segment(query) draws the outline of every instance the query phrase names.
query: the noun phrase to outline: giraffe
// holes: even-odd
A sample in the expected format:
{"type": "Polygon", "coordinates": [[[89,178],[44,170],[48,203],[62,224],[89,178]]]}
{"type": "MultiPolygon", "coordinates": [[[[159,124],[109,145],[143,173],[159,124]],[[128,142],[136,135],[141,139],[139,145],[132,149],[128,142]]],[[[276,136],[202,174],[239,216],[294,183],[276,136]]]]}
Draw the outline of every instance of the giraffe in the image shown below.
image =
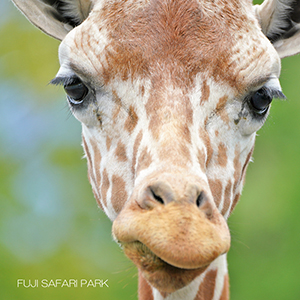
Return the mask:
{"type": "Polygon", "coordinates": [[[59,50],[60,69],[51,83],[63,85],[72,114],[82,123],[82,143],[88,165],[88,175],[97,203],[112,221],[112,233],[114,238],[137,267],[139,276],[139,299],[175,299],[222,300],[229,299],[229,283],[226,254],[230,247],[230,233],[226,221],[239,200],[244,182],[246,170],[253,152],[256,134],[267,118],[273,98],[284,98],[279,81],[280,59],[300,52],[299,33],[300,13],[300,1],[279,0],[265,0],[263,4],[254,6],[247,0],[138,0],[12,0],[33,24],[49,35],[62,41],[59,50]]]}

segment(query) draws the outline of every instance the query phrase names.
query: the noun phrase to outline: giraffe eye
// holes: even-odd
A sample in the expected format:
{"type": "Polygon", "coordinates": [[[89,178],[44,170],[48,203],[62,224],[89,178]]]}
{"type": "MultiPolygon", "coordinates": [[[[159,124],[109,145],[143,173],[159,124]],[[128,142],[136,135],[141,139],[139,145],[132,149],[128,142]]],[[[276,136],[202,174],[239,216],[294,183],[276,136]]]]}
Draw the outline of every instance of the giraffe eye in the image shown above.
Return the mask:
{"type": "Polygon", "coordinates": [[[76,105],[81,104],[88,93],[88,89],[78,77],[76,77],[64,84],[64,88],[66,93],[67,93],[67,97],[70,103],[74,105],[76,105]]]}
{"type": "Polygon", "coordinates": [[[250,107],[256,114],[261,115],[265,114],[267,111],[273,99],[273,95],[272,94],[267,88],[263,87],[254,93],[251,97],[249,101],[250,107]]]}

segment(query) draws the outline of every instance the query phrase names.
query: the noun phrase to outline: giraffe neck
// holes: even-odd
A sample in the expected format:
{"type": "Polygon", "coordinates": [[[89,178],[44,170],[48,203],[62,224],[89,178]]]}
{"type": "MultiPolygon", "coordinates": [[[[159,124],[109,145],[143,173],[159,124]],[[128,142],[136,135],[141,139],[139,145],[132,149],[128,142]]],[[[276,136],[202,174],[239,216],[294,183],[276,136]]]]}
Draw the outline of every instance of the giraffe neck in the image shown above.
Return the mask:
{"type": "Polygon", "coordinates": [[[229,300],[229,285],[227,265],[226,254],[224,254],[216,259],[206,270],[206,271],[193,280],[189,285],[173,293],[169,294],[162,294],[157,290],[149,285],[141,273],[139,271],[139,300],[229,300]]]}

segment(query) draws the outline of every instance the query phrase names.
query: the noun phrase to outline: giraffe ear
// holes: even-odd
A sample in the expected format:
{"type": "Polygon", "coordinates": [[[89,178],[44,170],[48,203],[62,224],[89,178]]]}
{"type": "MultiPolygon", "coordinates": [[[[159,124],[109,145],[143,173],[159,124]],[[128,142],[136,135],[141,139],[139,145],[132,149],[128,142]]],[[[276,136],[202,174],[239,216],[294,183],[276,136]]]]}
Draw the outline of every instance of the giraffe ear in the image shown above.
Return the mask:
{"type": "Polygon", "coordinates": [[[62,40],[70,30],[79,25],[88,17],[93,5],[93,0],[12,0],[14,3],[28,19],[33,24],[47,34],[59,40],[62,40]]]}
{"type": "Polygon", "coordinates": [[[300,52],[300,0],[266,0],[260,5],[256,5],[255,9],[257,17],[261,26],[262,30],[272,43],[281,58],[294,55],[300,52]]]}

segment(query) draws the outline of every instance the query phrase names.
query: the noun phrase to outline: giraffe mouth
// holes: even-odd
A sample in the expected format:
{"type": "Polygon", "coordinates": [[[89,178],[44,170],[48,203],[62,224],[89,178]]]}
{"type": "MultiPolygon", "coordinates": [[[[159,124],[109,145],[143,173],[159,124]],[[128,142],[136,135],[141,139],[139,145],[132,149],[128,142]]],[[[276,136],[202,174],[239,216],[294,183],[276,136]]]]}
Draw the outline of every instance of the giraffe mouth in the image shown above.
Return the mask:
{"type": "Polygon", "coordinates": [[[160,291],[164,292],[171,293],[187,285],[198,276],[205,271],[208,266],[209,266],[210,262],[205,265],[204,266],[192,269],[190,268],[186,269],[175,266],[165,261],[148,248],[146,245],[138,241],[122,244],[123,251],[134,263],[140,270],[147,281],[154,287],[160,291]]]}
{"type": "Polygon", "coordinates": [[[179,270],[177,271],[192,270],[196,270],[200,269],[205,268],[211,263],[209,262],[202,267],[190,268],[185,268],[179,267],[167,262],[157,255],[148,247],[144,244],[138,241],[122,244],[122,247],[125,254],[144,271],[153,272],[159,270],[163,268],[171,268],[179,270]]]}
{"type": "Polygon", "coordinates": [[[156,262],[156,256],[169,265],[182,269],[196,269],[201,268],[210,263],[220,255],[228,251],[230,246],[230,234],[224,218],[217,218],[216,215],[210,219],[206,218],[204,213],[195,209],[190,203],[181,204],[175,203],[171,203],[163,207],[157,207],[150,211],[144,212],[130,209],[122,211],[113,224],[113,234],[116,240],[120,242],[124,248],[125,254],[135,261],[136,257],[151,257],[151,263],[156,262]]]}
{"type": "Polygon", "coordinates": [[[143,210],[132,201],[125,207],[114,221],[112,230],[114,238],[122,245],[125,255],[130,258],[141,271],[143,275],[149,283],[160,291],[167,292],[172,292],[187,285],[205,270],[209,264],[213,262],[216,258],[228,251],[230,246],[230,234],[227,224],[225,220],[215,208],[210,219],[205,213],[198,209],[192,204],[187,202],[181,203],[172,202],[164,206],[160,205],[155,207],[150,210],[143,210]]]}

